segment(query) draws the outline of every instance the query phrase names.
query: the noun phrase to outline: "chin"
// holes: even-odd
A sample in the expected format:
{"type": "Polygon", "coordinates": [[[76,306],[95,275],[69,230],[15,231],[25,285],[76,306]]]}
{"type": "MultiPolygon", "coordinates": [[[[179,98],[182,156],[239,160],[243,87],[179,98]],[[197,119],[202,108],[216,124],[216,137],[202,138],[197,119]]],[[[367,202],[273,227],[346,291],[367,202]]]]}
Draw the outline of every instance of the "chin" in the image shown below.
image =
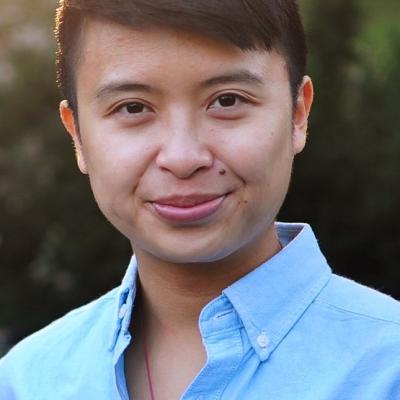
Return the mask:
{"type": "Polygon", "coordinates": [[[153,256],[161,260],[172,263],[179,264],[208,263],[215,262],[229,256],[233,251],[227,250],[226,246],[216,246],[215,243],[212,245],[201,246],[197,245],[191,245],[187,243],[181,243],[178,245],[165,247],[161,246],[156,249],[154,248],[148,250],[153,256]]]}

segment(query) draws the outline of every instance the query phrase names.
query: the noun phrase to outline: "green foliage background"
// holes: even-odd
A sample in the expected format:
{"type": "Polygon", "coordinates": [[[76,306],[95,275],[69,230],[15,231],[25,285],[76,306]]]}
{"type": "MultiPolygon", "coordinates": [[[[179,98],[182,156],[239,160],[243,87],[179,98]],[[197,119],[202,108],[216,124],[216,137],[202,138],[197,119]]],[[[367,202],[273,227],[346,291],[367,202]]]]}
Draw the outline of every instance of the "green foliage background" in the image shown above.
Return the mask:
{"type": "MultiPolygon", "coordinates": [[[[55,3],[49,0],[16,0],[9,4],[0,3],[0,355],[13,343],[71,309],[96,297],[119,283],[130,256],[129,244],[101,216],[92,198],[87,179],[79,174],[75,165],[71,143],[58,121],[57,106],[60,99],[56,88],[53,61],[52,20],[55,3]]],[[[316,89],[316,99],[310,126],[310,138],[305,152],[297,158],[291,189],[280,216],[282,220],[310,222],[317,233],[322,247],[335,271],[382,290],[400,299],[400,270],[398,263],[400,248],[400,188],[398,176],[400,164],[400,3],[396,0],[377,2],[370,0],[302,0],[301,4],[309,39],[310,51],[309,73],[313,78],[316,89]]]]}

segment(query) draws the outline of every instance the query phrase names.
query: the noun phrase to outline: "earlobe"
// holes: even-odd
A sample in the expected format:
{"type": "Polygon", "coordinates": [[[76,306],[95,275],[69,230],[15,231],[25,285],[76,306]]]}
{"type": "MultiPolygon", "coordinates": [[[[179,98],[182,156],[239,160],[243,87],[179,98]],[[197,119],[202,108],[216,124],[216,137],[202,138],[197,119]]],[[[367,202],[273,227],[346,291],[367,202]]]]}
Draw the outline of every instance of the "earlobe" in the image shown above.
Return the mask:
{"type": "Polygon", "coordinates": [[[293,145],[294,154],[298,154],[304,149],[307,139],[308,119],[310,112],[313,100],[314,93],[313,89],[313,85],[310,77],[305,76],[299,89],[294,116],[293,145]]]}
{"type": "Polygon", "coordinates": [[[83,174],[87,174],[87,168],[85,160],[83,153],[81,140],[78,132],[77,125],[73,111],[69,106],[67,100],[61,101],[59,109],[62,122],[65,128],[71,137],[73,141],[77,163],[80,170],[83,174]]]}

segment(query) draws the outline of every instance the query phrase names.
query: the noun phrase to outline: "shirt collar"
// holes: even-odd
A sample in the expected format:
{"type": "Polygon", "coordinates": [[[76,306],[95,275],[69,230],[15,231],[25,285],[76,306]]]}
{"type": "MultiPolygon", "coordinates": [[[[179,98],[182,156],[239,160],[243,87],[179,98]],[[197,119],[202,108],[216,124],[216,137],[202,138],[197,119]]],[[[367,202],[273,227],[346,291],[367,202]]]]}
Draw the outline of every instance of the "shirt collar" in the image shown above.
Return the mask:
{"type": "Polygon", "coordinates": [[[266,360],[314,300],[329,280],[332,272],[320,250],[316,239],[309,225],[305,224],[289,224],[277,223],[278,233],[282,243],[288,243],[280,252],[253,271],[223,291],[239,315],[252,345],[262,361],[266,360]]]}
{"type": "Polygon", "coordinates": [[[136,258],[133,254],[117,294],[116,306],[112,328],[109,349],[112,352],[115,348],[120,334],[127,334],[129,329],[130,322],[133,309],[133,305],[136,294],[137,268],[137,263],[136,258]]]}
{"type": "MultiPolygon", "coordinates": [[[[309,225],[305,224],[292,224],[276,223],[281,244],[287,244],[280,252],[259,267],[224,290],[223,294],[229,299],[242,321],[253,348],[262,360],[266,360],[327,283],[331,275],[331,271],[319,248],[317,241],[309,225]]],[[[136,291],[137,271],[137,265],[136,256],[132,257],[118,292],[116,307],[109,348],[113,351],[120,335],[128,333],[136,291]]]]}

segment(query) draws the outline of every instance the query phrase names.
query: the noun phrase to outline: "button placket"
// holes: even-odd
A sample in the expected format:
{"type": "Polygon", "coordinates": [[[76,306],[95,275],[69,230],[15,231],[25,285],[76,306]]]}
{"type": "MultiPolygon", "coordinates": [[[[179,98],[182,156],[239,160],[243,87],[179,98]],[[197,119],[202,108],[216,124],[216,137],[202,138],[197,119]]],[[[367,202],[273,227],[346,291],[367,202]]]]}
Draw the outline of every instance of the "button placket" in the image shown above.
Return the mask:
{"type": "Polygon", "coordinates": [[[118,315],[119,319],[121,319],[122,320],[125,316],[127,312],[128,308],[126,303],[123,303],[120,308],[119,311],[118,315]]]}

